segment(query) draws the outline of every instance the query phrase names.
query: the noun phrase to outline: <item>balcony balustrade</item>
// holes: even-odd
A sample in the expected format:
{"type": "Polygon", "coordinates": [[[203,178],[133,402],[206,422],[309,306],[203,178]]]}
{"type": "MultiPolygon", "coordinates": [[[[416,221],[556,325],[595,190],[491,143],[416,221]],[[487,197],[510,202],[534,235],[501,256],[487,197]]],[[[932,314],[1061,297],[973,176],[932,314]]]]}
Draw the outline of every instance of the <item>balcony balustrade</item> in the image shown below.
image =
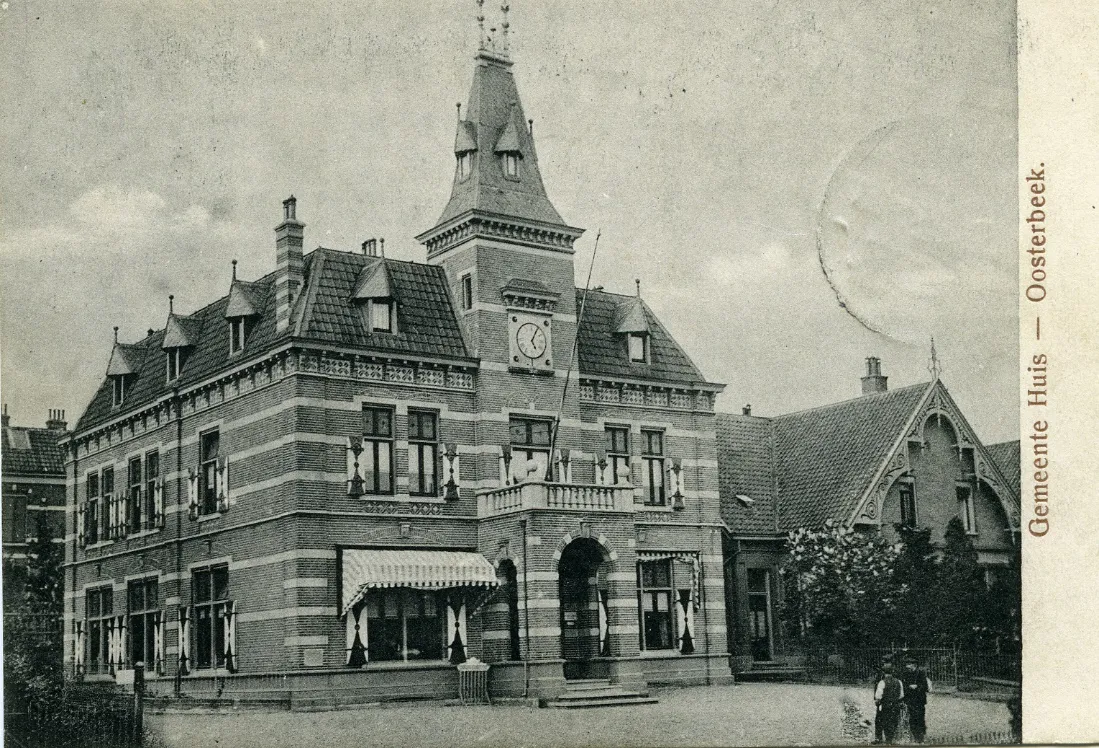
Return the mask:
{"type": "Polygon", "coordinates": [[[633,513],[635,509],[633,494],[635,488],[630,485],[615,486],[555,483],[540,481],[528,481],[522,483],[478,492],[478,517],[485,518],[510,513],[531,510],[622,512],[633,513]]]}

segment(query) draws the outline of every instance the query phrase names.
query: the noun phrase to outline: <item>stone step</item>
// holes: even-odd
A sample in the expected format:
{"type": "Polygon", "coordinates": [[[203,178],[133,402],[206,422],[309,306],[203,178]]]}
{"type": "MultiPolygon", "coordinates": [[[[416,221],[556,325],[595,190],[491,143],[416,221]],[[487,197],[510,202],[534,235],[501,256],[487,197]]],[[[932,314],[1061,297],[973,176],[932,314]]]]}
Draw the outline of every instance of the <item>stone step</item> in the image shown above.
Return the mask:
{"type": "Polygon", "coordinates": [[[575,680],[570,680],[566,681],[566,689],[570,691],[579,691],[603,688],[608,688],[611,684],[609,679],[579,679],[575,680]]]}
{"type": "Polygon", "coordinates": [[[548,708],[569,709],[592,708],[642,705],[659,703],[657,699],[652,697],[634,694],[621,696],[605,698],[573,699],[559,699],[547,703],[548,708]]]}
{"type": "Polygon", "coordinates": [[[633,691],[629,691],[613,686],[599,689],[586,689],[582,691],[567,691],[558,697],[559,700],[566,700],[570,701],[577,700],[608,698],[618,698],[628,696],[648,695],[633,691]]]}
{"type": "Polygon", "coordinates": [[[805,668],[783,667],[753,669],[736,673],[735,678],[739,682],[782,681],[800,681],[805,680],[807,674],[805,668]]]}

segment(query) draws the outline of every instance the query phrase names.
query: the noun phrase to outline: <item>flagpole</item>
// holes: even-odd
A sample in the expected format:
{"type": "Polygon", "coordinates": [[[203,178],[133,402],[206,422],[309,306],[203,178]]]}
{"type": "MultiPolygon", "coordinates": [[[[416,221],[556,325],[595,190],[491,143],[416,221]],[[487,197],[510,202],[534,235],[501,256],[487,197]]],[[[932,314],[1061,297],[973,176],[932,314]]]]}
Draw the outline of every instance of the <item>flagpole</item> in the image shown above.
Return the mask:
{"type": "Polygon", "coordinates": [[[576,353],[580,328],[582,322],[591,279],[602,229],[598,229],[595,242],[579,310],[576,321],[576,325],[566,372],[566,376],[561,396],[559,407],[553,423],[550,448],[548,476],[552,483],[553,469],[553,462],[555,454],[557,438],[562,414],[571,377],[571,372],[576,353]]]}

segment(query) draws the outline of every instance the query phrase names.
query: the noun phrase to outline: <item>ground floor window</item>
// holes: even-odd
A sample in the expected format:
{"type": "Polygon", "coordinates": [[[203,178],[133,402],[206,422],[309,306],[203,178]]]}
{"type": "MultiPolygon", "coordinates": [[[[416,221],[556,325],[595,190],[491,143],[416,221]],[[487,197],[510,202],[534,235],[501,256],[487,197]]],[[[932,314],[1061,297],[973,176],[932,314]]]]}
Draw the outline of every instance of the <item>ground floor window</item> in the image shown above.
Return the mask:
{"type": "Polygon", "coordinates": [[[390,588],[370,592],[366,598],[368,649],[372,661],[442,660],[444,655],[445,639],[445,602],[437,592],[400,588],[390,588]]]}
{"type": "Polygon", "coordinates": [[[127,592],[129,616],[129,663],[130,667],[139,662],[143,663],[146,671],[152,672],[157,668],[156,633],[160,617],[159,606],[158,582],[157,578],[142,579],[129,582],[127,592]]]}
{"type": "Polygon", "coordinates": [[[87,590],[86,597],[87,638],[88,655],[87,672],[91,674],[107,673],[111,665],[110,622],[113,612],[113,589],[109,586],[87,590]]]}
{"type": "Polygon", "coordinates": [[[221,565],[193,571],[194,628],[194,659],[195,667],[201,669],[226,667],[227,641],[225,620],[231,609],[231,604],[228,599],[228,566],[221,565]]]}
{"type": "Polygon", "coordinates": [[[641,635],[641,647],[642,651],[672,649],[674,640],[673,631],[674,614],[671,559],[638,563],[638,585],[640,601],[641,635]]]}

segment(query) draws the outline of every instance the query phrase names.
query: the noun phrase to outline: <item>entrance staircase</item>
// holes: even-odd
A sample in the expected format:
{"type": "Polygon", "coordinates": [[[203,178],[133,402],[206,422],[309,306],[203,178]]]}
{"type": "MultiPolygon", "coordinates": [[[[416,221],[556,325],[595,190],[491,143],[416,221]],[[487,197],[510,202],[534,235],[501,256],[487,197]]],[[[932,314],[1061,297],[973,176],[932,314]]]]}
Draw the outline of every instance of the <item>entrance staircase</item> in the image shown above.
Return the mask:
{"type": "Polygon", "coordinates": [[[631,706],[657,703],[657,699],[650,696],[647,691],[631,691],[612,684],[609,679],[579,679],[566,681],[566,691],[562,695],[546,704],[547,707],[555,708],[574,709],[619,706],[631,706]]]}
{"type": "Polygon", "coordinates": [[[738,682],[801,682],[806,680],[808,671],[803,667],[790,666],[783,662],[771,661],[754,661],[750,669],[736,673],[735,677],[738,682]]]}

